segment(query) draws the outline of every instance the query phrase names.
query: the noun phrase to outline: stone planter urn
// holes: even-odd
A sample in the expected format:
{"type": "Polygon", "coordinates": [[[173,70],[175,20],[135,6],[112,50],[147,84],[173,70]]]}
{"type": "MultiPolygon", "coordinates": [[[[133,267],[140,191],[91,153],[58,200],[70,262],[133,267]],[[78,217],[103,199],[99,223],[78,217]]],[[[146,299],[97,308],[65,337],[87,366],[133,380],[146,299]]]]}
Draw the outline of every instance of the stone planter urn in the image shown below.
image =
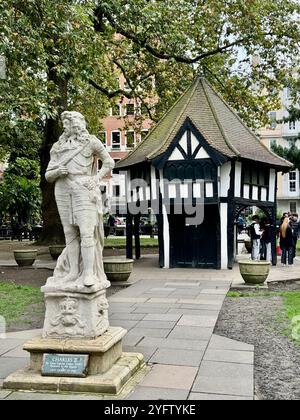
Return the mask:
{"type": "Polygon", "coordinates": [[[49,251],[53,260],[57,260],[60,255],[65,247],[65,245],[51,245],[47,248],[49,248],[49,251]]]}
{"type": "Polygon", "coordinates": [[[132,271],[133,267],[133,259],[128,259],[120,257],[107,257],[103,259],[104,269],[106,275],[109,281],[115,282],[118,281],[127,281],[132,271]]]}
{"type": "Polygon", "coordinates": [[[27,266],[32,266],[37,256],[37,249],[32,249],[34,250],[15,250],[14,253],[14,257],[18,265],[18,266],[22,267],[27,266]]]}
{"type": "Polygon", "coordinates": [[[269,274],[270,268],[271,263],[267,261],[260,261],[247,260],[243,261],[238,261],[241,275],[243,278],[246,284],[263,284],[266,280],[269,274]]]}

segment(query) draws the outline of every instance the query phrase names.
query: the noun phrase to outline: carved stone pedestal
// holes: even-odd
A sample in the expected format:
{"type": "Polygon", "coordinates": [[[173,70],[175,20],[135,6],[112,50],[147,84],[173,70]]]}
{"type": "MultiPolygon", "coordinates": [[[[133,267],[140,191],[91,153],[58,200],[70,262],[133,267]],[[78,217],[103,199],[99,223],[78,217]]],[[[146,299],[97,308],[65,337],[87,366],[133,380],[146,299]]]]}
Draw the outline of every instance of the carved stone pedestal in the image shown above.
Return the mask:
{"type": "Polygon", "coordinates": [[[106,290],[101,290],[91,293],[83,293],[60,291],[52,291],[48,287],[49,292],[44,286],[46,310],[43,333],[43,338],[65,338],[72,337],[89,339],[93,339],[103,334],[109,328],[108,313],[108,303],[106,297],[106,290]]]}
{"type": "Polygon", "coordinates": [[[70,338],[62,339],[37,337],[25,343],[23,348],[30,353],[30,364],[28,368],[16,372],[7,377],[3,383],[3,388],[9,389],[30,390],[45,390],[59,392],[59,391],[100,393],[109,394],[118,394],[127,381],[144,365],[143,356],[137,353],[122,353],[122,339],[126,333],[125,329],[118,327],[111,327],[103,335],[95,339],[74,339],[70,338]],[[49,354],[88,355],[87,377],[42,376],[43,355],[49,354]]]}

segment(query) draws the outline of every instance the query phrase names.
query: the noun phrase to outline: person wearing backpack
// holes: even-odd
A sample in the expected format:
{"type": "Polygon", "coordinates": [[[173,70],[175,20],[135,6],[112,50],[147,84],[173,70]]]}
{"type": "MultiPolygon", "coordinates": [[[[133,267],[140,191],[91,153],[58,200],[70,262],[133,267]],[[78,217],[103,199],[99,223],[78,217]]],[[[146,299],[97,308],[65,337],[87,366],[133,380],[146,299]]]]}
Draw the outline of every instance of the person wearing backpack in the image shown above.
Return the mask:
{"type": "Polygon", "coordinates": [[[259,260],[260,256],[260,243],[262,232],[260,229],[259,221],[259,217],[255,214],[252,218],[252,222],[250,226],[249,230],[251,241],[251,249],[252,247],[251,258],[253,260],[259,260]]]}

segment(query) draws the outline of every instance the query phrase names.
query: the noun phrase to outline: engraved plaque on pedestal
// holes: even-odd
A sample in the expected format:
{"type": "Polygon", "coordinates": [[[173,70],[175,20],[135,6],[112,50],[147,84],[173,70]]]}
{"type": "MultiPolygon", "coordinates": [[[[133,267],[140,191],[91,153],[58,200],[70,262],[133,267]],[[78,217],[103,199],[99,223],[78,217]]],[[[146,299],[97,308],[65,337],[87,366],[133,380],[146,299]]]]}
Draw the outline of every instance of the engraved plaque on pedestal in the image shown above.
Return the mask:
{"type": "Polygon", "coordinates": [[[77,377],[87,377],[87,370],[89,355],[71,354],[50,354],[45,353],[43,356],[42,373],[43,376],[54,376],[77,377]]]}

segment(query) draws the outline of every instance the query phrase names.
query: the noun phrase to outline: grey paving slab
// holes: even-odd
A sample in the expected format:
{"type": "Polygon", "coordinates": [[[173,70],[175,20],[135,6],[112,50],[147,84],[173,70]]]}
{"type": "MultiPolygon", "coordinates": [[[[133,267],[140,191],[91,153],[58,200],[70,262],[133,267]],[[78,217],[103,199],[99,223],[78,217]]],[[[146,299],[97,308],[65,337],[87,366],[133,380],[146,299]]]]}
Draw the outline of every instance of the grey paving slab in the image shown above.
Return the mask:
{"type": "Polygon", "coordinates": [[[128,345],[124,345],[123,347],[123,351],[126,352],[140,353],[143,354],[145,362],[148,362],[149,360],[156,351],[157,349],[156,347],[142,346],[135,347],[135,346],[128,345]]]}
{"type": "Polygon", "coordinates": [[[195,350],[164,349],[158,349],[148,362],[150,363],[163,364],[168,365],[189,366],[193,366],[198,367],[203,357],[204,351],[205,349],[195,351],[195,350]]]}
{"type": "Polygon", "coordinates": [[[209,349],[229,350],[250,351],[254,351],[254,346],[249,344],[230,339],[229,338],[213,334],[213,335],[209,344],[209,349]]]}
{"type": "Polygon", "coordinates": [[[118,303],[143,303],[147,301],[148,299],[145,297],[146,298],[129,297],[125,297],[111,296],[113,297],[109,297],[108,300],[109,302],[118,303]]]}
{"type": "Polygon", "coordinates": [[[170,304],[174,304],[178,302],[178,299],[176,298],[171,298],[165,297],[167,298],[150,298],[148,302],[146,303],[157,303],[170,304]]]}
{"type": "Polygon", "coordinates": [[[201,289],[200,295],[201,294],[206,294],[219,295],[223,295],[223,296],[227,294],[228,290],[226,287],[226,289],[222,289],[216,288],[218,289],[201,289]]]}
{"type": "Polygon", "coordinates": [[[201,393],[197,393],[191,392],[188,398],[188,400],[253,400],[253,398],[249,397],[245,397],[220,394],[211,394],[201,393]]]}
{"type": "Polygon", "coordinates": [[[213,328],[212,327],[208,328],[202,327],[193,327],[179,326],[175,326],[168,336],[168,338],[180,339],[209,340],[211,337],[213,332],[213,328]]]}
{"type": "Polygon", "coordinates": [[[176,322],[174,321],[160,321],[156,320],[152,321],[146,321],[142,320],[141,322],[140,320],[136,326],[138,328],[151,328],[168,329],[172,329],[176,324],[176,322]]]}
{"type": "Polygon", "coordinates": [[[153,288],[148,291],[148,292],[152,293],[153,292],[167,292],[165,293],[169,292],[170,293],[175,291],[177,289],[175,288],[163,287],[163,288],[161,287],[159,288],[153,288]]]}
{"type": "Polygon", "coordinates": [[[3,357],[3,355],[0,359],[0,377],[1,379],[5,379],[9,374],[19,369],[23,368],[28,364],[25,358],[21,358],[3,357]]]}
{"type": "Polygon", "coordinates": [[[11,393],[11,391],[1,390],[0,391],[0,400],[2,400],[8,397],[11,393]]]}
{"type": "Polygon", "coordinates": [[[219,313],[222,307],[222,303],[218,304],[211,304],[207,305],[203,304],[180,304],[180,308],[185,309],[189,309],[201,311],[213,311],[211,312],[218,311],[218,313],[219,313]]]}
{"type": "Polygon", "coordinates": [[[182,315],[178,314],[155,314],[152,313],[145,315],[146,316],[142,319],[145,321],[171,321],[176,322],[180,319],[182,315]]]}
{"type": "Polygon", "coordinates": [[[254,354],[253,352],[233,350],[226,350],[222,349],[222,350],[209,349],[209,347],[205,354],[204,359],[204,360],[215,361],[227,362],[236,363],[248,364],[253,365],[254,361],[254,354]]]}
{"type": "Polygon", "coordinates": [[[23,351],[23,346],[19,346],[15,348],[14,349],[7,352],[2,356],[7,357],[11,357],[24,358],[29,359],[30,357],[30,353],[24,350],[23,351]]]}
{"type": "Polygon", "coordinates": [[[169,308],[170,307],[161,307],[157,306],[155,307],[148,308],[144,307],[137,307],[134,311],[133,313],[146,314],[150,313],[163,314],[168,312],[169,308]]]}
{"type": "Polygon", "coordinates": [[[5,339],[0,339],[0,356],[11,350],[12,350],[19,346],[23,344],[24,340],[23,339],[7,338],[5,339]]]}
{"type": "Polygon", "coordinates": [[[171,287],[180,288],[180,287],[184,288],[191,287],[195,287],[199,288],[200,284],[200,282],[182,282],[178,281],[180,282],[169,282],[165,284],[167,287],[171,287]]]}
{"type": "Polygon", "coordinates": [[[200,300],[198,301],[204,300],[208,305],[208,302],[223,302],[225,298],[225,295],[213,294],[203,294],[200,292],[201,293],[197,295],[196,299],[200,300]]]}
{"type": "Polygon", "coordinates": [[[123,345],[126,345],[135,346],[139,343],[144,339],[144,335],[141,335],[139,336],[135,334],[131,334],[131,332],[128,332],[124,337],[122,341],[123,345]]]}
{"type": "Polygon", "coordinates": [[[174,314],[189,315],[196,316],[200,316],[204,313],[200,310],[191,309],[179,308],[170,308],[167,313],[168,314],[174,314]]]}
{"type": "Polygon", "coordinates": [[[199,371],[192,389],[192,392],[198,392],[229,395],[246,396],[253,397],[253,366],[245,364],[229,363],[220,362],[202,361],[199,371]]]}
{"type": "Polygon", "coordinates": [[[177,303],[181,305],[181,308],[183,304],[197,305],[216,306],[219,308],[222,306],[223,302],[224,301],[218,300],[208,300],[201,298],[189,299],[191,298],[180,298],[177,303]]]}
{"type": "Polygon", "coordinates": [[[153,367],[146,377],[141,381],[140,386],[147,387],[153,387],[173,389],[178,389],[189,390],[191,387],[197,374],[198,368],[194,367],[183,366],[165,365],[158,364],[153,366],[153,367]]]}
{"type": "Polygon", "coordinates": [[[125,399],[128,400],[182,400],[186,400],[188,395],[188,391],[186,390],[174,389],[156,388],[139,386],[125,399]]]}
{"type": "Polygon", "coordinates": [[[178,325],[187,326],[212,327],[214,327],[214,326],[217,320],[217,314],[215,315],[204,315],[200,314],[198,315],[183,315],[178,322],[178,325]]]}
{"type": "Polygon", "coordinates": [[[150,337],[164,338],[168,336],[170,332],[170,329],[149,328],[133,328],[130,332],[130,334],[139,336],[150,337]]]}
{"type": "Polygon", "coordinates": [[[110,319],[110,325],[113,326],[118,326],[127,329],[128,331],[130,330],[137,325],[140,321],[136,320],[137,321],[124,320],[120,320],[110,319]]]}
{"type": "Polygon", "coordinates": [[[176,291],[172,292],[171,297],[177,296],[178,297],[186,297],[186,298],[194,296],[193,297],[199,296],[200,290],[197,286],[197,288],[188,288],[176,289],[176,291]]]}
{"type": "Polygon", "coordinates": [[[42,333],[42,329],[37,329],[33,330],[29,330],[13,332],[7,333],[7,338],[9,339],[13,338],[22,340],[24,341],[40,335],[42,333]]]}
{"type": "Polygon", "coordinates": [[[137,349],[140,346],[148,346],[160,348],[176,349],[195,350],[203,350],[207,347],[208,341],[202,340],[190,340],[184,339],[162,338],[158,338],[146,337],[137,345],[137,349]]]}
{"type": "Polygon", "coordinates": [[[110,317],[109,319],[112,320],[118,320],[139,321],[145,318],[145,314],[135,313],[122,313],[114,312],[110,317]]]}

